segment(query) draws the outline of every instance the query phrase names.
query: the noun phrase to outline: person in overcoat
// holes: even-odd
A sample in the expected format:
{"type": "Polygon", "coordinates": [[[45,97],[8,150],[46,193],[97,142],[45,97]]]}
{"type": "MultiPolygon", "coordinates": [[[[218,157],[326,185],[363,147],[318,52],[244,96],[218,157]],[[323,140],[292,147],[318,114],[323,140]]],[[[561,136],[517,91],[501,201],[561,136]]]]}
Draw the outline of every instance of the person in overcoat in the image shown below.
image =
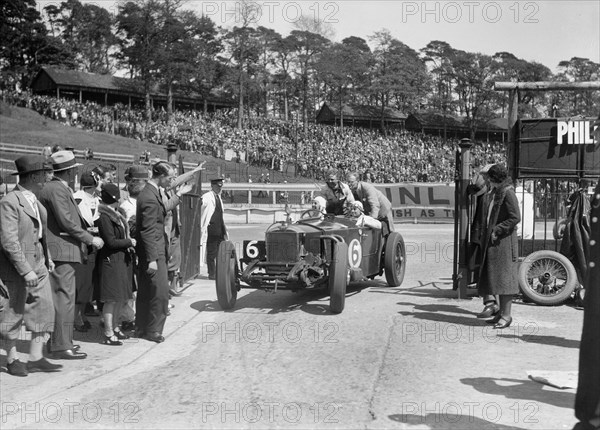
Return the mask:
{"type": "Polygon", "coordinates": [[[105,244],[103,248],[98,252],[100,297],[103,303],[104,331],[105,336],[103,343],[107,345],[122,345],[121,340],[130,338],[121,331],[119,327],[121,312],[127,301],[132,298],[133,290],[132,286],[133,276],[133,259],[132,252],[136,244],[136,240],[129,237],[129,228],[125,216],[118,211],[120,193],[119,189],[115,184],[107,183],[102,186],[99,210],[100,216],[98,222],[99,233],[105,244]]]}
{"type": "Polygon", "coordinates": [[[511,308],[513,296],[519,292],[516,270],[516,262],[518,258],[518,248],[516,227],[520,220],[520,212],[517,198],[506,168],[496,163],[488,171],[489,184],[493,188],[486,213],[484,235],[481,241],[483,254],[478,283],[478,291],[480,296],[499,295],[500,309],[494,318],[486,322],[494,323],[494,328],[499,329],[507,327],[512,323],[511,308]]]}
{"type": "Polygon", "coordinates": [[[181,195],[191,190],[191,185],[183,184],[169,201],[164,195],[164,189],[169,188],[175,177],[175,169],[167,162],[159,161],[152,166],[152,177],[140,193],[136,202],[136,235],[139,270],[138,289],[136,301],[136,320],[137,336],[159,343],[164,341],[163,331],[168,313],[169,289],[167,262],[169,240],[165,230],[165,219],[168,211],[174,208],[180,201],[181,195]]]}
{"type": "Polygon", "coordinates": [[[48,348],[54,358],[63,359],[83,359],[88,356],[73,345],[73,331],[75,312],[75,299],[76,291],[75,266],[82,263],[82,245],[92,246],[96,249],[102,248],[103,242],[99,237],[92,236],[85,228],[85,224],[74,198],[70,184],[74,182],[78,165],[75,160],[73,153],[67,150],[54,152],[51,157],[54,176],[50,182],[46,182],[39,195],[39,200],[44,206],[48,213],[48,245],[51,256],[55,264],[55,269],[50,275],[50,281],[52,286],[55,311],[55,328],[48,348]]]}
{"type": "Polygon", "coordinates": [[[9,375],[24,376],[33,371],[58,371],[62,366],[50,363],[43,357],[42,348],[48,333],[54,330],[54,311],[49,274],[54,268],[46,243],[47,212],[34,195],[42,188],[45,181],[44,157],[28,155],[15,160],[19,182],[0,202],[0,278],[6,282],[6,296],[8,300],[0,326],[0,335],[5,341],[4,347],[7,353],[7,368],[9,375]],[[17,342],[21,337],[22,324],[33,334],[29,345],[29,360],[27,364],[20,362],[17,350],[17,342]]]}

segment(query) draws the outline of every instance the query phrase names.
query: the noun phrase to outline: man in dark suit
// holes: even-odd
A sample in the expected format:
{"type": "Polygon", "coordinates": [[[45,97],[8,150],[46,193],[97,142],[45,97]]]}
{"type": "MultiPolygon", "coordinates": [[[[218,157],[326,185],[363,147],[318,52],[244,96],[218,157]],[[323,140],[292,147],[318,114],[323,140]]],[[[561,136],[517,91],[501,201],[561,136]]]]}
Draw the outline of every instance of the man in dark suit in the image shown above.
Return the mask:
{"type": "Polygon", "coordinates": [[[55,312],[55,327],[49,347],[55,358],[64,359],[84,359],[88,356],[73,345],[73,334],[76,286],[75,273],[75,266],[82,263],[82,249],[83,245],[91,246],[98,249],[104,245],[101,238],[92,236],[84,227],[84,221],[73,197],[72,190],[69,185],[73,183],[77,172],[77,167],[81,165],[76,163],[73,153],[69,151],[58,151],[51,155],[54,172],[54,177],[51,181],[46,183],[39,195],[39,199],[48,212],[48,245],[52,259],[55,263],[55,269],[50,276],[53,293],[55,312]]]}
{"type": "MultiPolygon", "coordinates": [[[[159,343],[165,341],[162,334],[168,313],[169,291],[167,261],[169,240],[165,228],[165,220],[168,211],[174,208],[167,205],[167,199],[164,192],[170,185],[175,178],[175,170],[169,163],[160,161],[152,165],[152,177],[136,199],[136,234],[139,271],[138,289],[136,303],[136,318],[137,336],[159,343]]],[[[185,185],[172,198],[179,200],[182,194],[190,190],[191,186],[185,185]]]]}
{"type": "Polygon", "coordinates": [[[6,283],[6,295],[9,299],[0,327],[0,335],[5,341],[5,348],[7,352],[7,368],[9,375],[24,376],[33,371],[49,372],[59,370],[62,366],[48,362],[43,356],[42,349],[47,333],[53,331],[55,314],[53,304],[51,287],[48,274],[54,267],[46,245],[46,234],[47,212],[34,195],[41,190],[45,180],[45,161],[42,156],[26,155],[15,160],[20,183],[0,201],[0,276],[6,283]],[[16,343],[20,336],[23,323],[33,334],[30,342],[29,359],[26,365],[19,360],[16,343]]]}
{"type": "Polygon", "coordinates": [[[228,238],[228,234],[223,217],[223,204],[221,194],[223,183],[223,178],[211,179],[211,191],[204,193],[202,197],[201,216],[201,262],[203,262],[205,256],[207,265],[208,277],[211,281],[215,279],[216,271],[216,261],[219,244],[228,238]]]}

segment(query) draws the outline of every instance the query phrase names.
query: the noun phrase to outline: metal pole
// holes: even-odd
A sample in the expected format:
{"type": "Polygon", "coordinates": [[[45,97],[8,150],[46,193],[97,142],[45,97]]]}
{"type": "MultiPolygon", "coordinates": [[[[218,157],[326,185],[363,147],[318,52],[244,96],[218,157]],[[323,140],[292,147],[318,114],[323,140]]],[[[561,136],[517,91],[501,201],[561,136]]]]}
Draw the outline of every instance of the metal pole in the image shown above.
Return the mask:
{"type": "Polygon", "coordinates": [[[467,242],[468,220],[468,208],[467,187],[470,177],[470,151],[473,145],[470,139],[464,137],[459,144],[461,151],[461,175],[457,182],[457,191],[456,196],[459,200],[459,214],[455,214],[459,219],[459,229],[458,233],[459,239],[459,262],[458,275],[456,280],[458,283],[458,299],[467,299],[467,288],[469,281],[469,272],[467,262],[467,242]]]}

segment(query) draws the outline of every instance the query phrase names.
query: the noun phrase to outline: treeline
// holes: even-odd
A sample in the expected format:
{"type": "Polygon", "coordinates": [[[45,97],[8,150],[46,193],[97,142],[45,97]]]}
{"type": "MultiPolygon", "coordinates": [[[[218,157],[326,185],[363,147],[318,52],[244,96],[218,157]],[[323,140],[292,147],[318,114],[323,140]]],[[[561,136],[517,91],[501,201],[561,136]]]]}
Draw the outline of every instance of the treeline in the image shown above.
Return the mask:
{"type": "MultiPolygon", "coordinates": [[[[179,93],[202,97],[219,96],[235,100],[238,107],[238,127],[243,127],[244,118],[250,115],[297,119],[306,124],[315,116],[315,110],[325,101],[338,105],[348,102],[375,105],[382,109],[393,107],[405,112],[432,110],[465,116],[473,135],[478,125],[491,118],[505,115],[505,94],[491,90],[494,81],[586,81],[599,79],[600,65],[588,59],[576,57],[559,62],[556,75],[545,65],[520,59],[507,51],[490,55],[462,51],[443,41],[433,41],[417,51],[392,36],[389,30],[377,31],[366,40],[352,36],[335,43],[323,23],[301,18],[287,37],[255,23],[262,12],[258,3],[242,1],[235,3],[238,10],[236,25],[229,28],[220,27],[210,18],[184,8],[184,0],[139,0],[119,2],[115,14],[94,4],[83,4],[78,0],[70,0],[39,9],[34,0],[10,0],[0,6],[0,67],[3,85],[26,85],[42,65],[49,65],[101,74],[127,70],[129,77],[142,80],[147,96],[147,115],[150,111],[150,93],[157,90],[168,95],[167,113],[172,113],[172,94],[179,93]]],[[[520,93],[520,114],[525,117],[578,115],[597,116],[600,97],[597,91],[520,93]]]]}

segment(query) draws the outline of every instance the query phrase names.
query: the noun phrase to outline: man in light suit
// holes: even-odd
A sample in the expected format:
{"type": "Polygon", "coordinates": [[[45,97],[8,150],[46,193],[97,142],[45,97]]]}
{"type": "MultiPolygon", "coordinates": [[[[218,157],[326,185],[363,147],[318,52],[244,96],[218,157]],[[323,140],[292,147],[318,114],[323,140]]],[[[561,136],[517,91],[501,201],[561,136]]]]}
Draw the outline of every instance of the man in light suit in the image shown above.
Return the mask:
{"type": "Polygon", "coordinates": [[[54,358],[63,359],[84,359],[88,356],[73,345],[73,330],[75,311],[75,297],[76,291],[75,266],[82,263],[82,249],[83,245],[91,246],[98,249],[104,245],[101,238],[92,236],[85,228],[85,224],[74,198],[69,184],[74,182],[79,164],[75,162],[75,157],[71,151],[58,151],[51,155],[55,177],[43,187],[39,197],[40,201],[45,207],[48,213],[48,246],[53,260],[56,266],[50,277],[53,293],[55,312],[55,329],[48,349],[53,353],[54,358]]]}
{"type": "Polygon", "coordinates": [[[382,192],[378,190],[370,183],[358,180],[358,174],[353,172],[354,173],[348,173],[346,179],[355,199],[359,201],[363,204],[365,214],[379,220],[383,219],[387,219],[390,231],[394,231],[392,204],[382,192]]]}
{"type": "Polygon", "coordinates": [[[228,238],[228,234],[223,217],[223,203],[221,197],[221,193],[223,185],[223,178],[216,178],[211,180],[211,190],[202,195],[201,219],[201,263],[206,255],[206,261],[209,279],[214,280],[216,273],[216,261],[219,244],[228,238]]]}
{"type": "Polygon", "coordinates": [[[24,377],[30,372],[50,372],[59,370],[62,366],[48,362],[43,356],[42,349],[47,333],[54,331],[54,320],[55,316],[49,274],[54,268],[46,243],[46,232],[47,212],[34,195],[41,190],[45,180],[45,160],[43,156],[27,155],[15,160],[20,183],[0,201],[0,278],[6,283],[7,295],[9,299],[0,327],[0,333],[5,341],[5,348],[7,352],[7,369],[9,374],[24,377]],[[30,344],[29,359],[26,365],[19,360],[16,343],[21,334],[21,327],[23,323],[32,334],[30,344]]]}
{"type": "Polygon", "coordinates": [[[167,261],[169,240],[165,230],[165,220],[168,211],[173,209],[180,200],[181,195],[192,189],[191,185],[183,185],[169,201],[164,194],[164,190],[168,188],[175,178],[175,169],[167,162],[159,161],[152,166],[152,177],[137,197],[136,206],[136,235],[139,270],[138,289],[136,301],[136,318],[137,336],[155,342],[160,343],[165,340],[162,334],[168,313],[169,291],[167,261]],[[171,207],[168,202],[174,199],[178,202],[171,207]]]}

